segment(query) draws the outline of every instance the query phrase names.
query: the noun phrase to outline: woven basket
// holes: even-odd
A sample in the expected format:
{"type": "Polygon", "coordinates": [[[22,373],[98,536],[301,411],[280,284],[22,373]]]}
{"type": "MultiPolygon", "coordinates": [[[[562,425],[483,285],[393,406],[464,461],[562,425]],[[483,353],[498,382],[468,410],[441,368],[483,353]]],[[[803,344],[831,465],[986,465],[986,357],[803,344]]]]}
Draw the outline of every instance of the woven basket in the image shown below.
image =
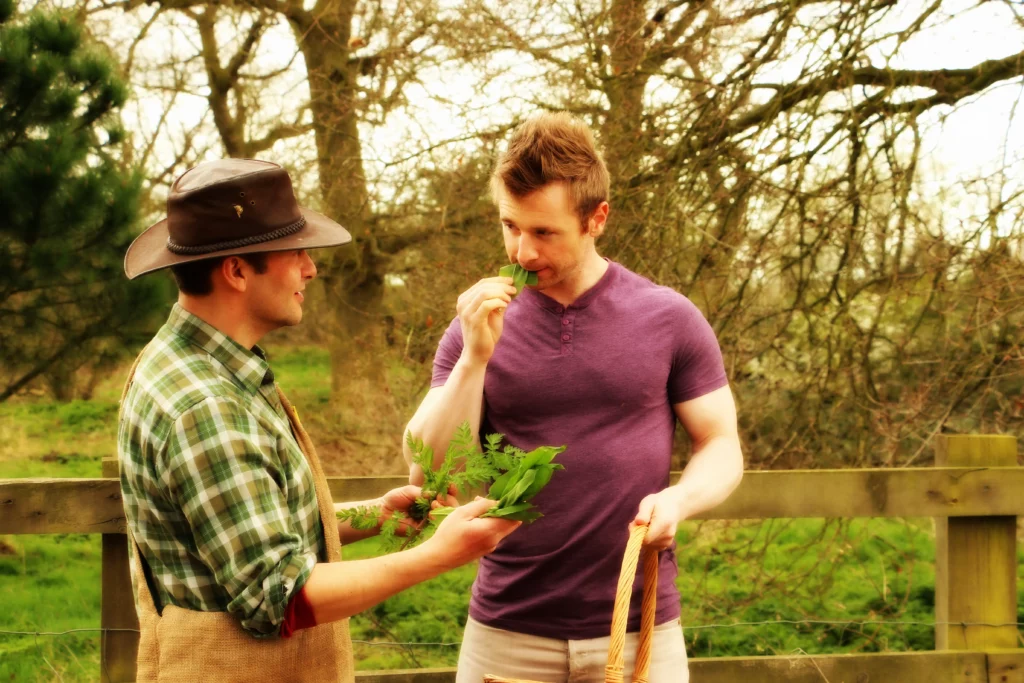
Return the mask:
{"type": "MultiPolygon", "coordinates": [[[[647,526],[637,526],[631,533],[623,559],[613,611],[608,661],[605,671],[605,683],[623,683],[624,650],[629,607],[634,579],[642,550],[644,570],[641,625],[633,683],[648,683],[651,658],[651,647],[655,621],[658,566],[658,551],[649,547],[643,548],[642,543],[647,531],[647,526]]],[[[485,675],[483,683],[544,683],[523,679],[508,678],[492,675],[485,675]]]]}

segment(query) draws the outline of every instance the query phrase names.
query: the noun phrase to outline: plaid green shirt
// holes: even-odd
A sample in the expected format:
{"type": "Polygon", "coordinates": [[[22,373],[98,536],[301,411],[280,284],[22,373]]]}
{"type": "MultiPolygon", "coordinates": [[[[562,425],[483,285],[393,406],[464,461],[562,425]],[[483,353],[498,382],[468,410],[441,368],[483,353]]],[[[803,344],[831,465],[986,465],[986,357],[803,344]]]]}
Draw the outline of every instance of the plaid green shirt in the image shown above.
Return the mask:
{"type": "Polygon", "coordinates": [[[157,602],[199,611],[226,611],[238,617],[244,629],[256,636],[276,636],[292,595],[304,584],[318,559],[324,556],[323,533],[311,471],[295,439],[276,392],[273,375],[260,348],[246,349],[175,303],[168,320],[147,347],[122,408],[118,442],[123,500],[128,524],[154,578],[157,602]]]}

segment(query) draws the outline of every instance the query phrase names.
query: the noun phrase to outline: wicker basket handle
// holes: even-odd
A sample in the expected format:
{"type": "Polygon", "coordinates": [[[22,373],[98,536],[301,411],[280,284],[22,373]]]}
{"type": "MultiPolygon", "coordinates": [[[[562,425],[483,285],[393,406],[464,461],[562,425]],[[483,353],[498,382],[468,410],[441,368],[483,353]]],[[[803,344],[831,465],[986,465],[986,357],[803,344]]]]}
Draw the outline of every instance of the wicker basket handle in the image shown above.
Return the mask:
{"type": "Polygon", "coordinates": [[[658,578],[658,551],[651,547],[642,547],[647,531],[647,525],[633,527],[624,555],[617,588],[616,600],[614,604],[608,662],[606,666],[606,683],[623,683],[624,657],[625,640],[632,588],[642,550],[644,571],[641,625],[633,679],[633,683],[648,683],[655,615],[658,578]]]}
{"type": "MultiPolygon", "coordinates": [[[[607,683],[623,683],[625,639],[633,584],[642,551],[644,568],[641,627],[632,683],[648,683],[652,642],[655,621],[658,568],[658,551],[650,547],[644,548],[642,544],[647,532],[647,525],[642,525],[632,529],[624,554],[613,611],[608,661],[605,671],[607,683]]],[[[531,681],[488,674],[484,676],[484,683],[537,683],[531,681]]]]}

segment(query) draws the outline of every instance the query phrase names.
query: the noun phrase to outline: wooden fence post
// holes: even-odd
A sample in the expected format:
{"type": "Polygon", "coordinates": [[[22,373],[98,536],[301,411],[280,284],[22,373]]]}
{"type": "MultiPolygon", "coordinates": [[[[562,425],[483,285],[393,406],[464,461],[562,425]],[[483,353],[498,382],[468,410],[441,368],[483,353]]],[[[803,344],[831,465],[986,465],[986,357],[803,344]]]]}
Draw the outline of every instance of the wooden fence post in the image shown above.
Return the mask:
{"type": "MultiPolygon", "coordinates": [[[[960,517],[936,518],[936,585],[935,602],[937,650],[980,650],[1017,647],[1016,516],[960,517]]],[[[1000,435],[943,435],[936,438],[936,465],[964,467],[1017,466],[1017,445],[1015,437],[1000,435]]]]}
{"type": "MultiPolygon", "coordinates": [[[[102,567],[101,628],[106,629],[134,629],[130,631],[102,631],[101,636],[101,682],[106,683],[116,683],[136,681],[136,662],[139,639],[137,631],[139,627],[130,577],[127,537],[124,533],[102,535],[102,567]]],[[[119,477],[117,459],[103,459],[103,477],[119,477]]]]}

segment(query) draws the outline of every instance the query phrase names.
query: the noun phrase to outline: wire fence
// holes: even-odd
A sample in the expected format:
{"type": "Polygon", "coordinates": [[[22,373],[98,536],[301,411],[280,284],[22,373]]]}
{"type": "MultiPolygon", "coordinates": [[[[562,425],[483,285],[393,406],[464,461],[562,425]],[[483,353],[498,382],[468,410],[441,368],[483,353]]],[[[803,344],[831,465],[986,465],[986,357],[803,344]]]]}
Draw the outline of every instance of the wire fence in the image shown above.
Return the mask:
{"type": "MultiPolygon", "coordinates": [[[[699,624],[683,626],[683,630],[692,632],[781,625],[785,626],[834,627],[854,628],[872,626],[888,627],[911,626],[927,627],[952,626],[1017,627],[1019,634],[1024,622],[944,621],[929,620],[881,619],[773,619],[769,620],[699,624]]],[[[430,648],[437,654],[444,653],[443,662],[453,665],[460,642],[401,641],[396,639],[371,641],[353,638],[352,644],[377,649],[401,649],[407,667],[420,668],[424,666],[415,652],[430,648]]],[[[0,630],[0,636],[34,638],[37,648],[41,645],[39,638],[50,638],[55,640],[59,637],[80,634],[139,633],[138,628],[77,628],[55,631],[0,630]]],[[[830,654],[826,652],[809,653],[802,647],[785,647],[773,652],[778,655],[793,656],[801,655],[809,657],[817,669],[817,664],[812,657],[830,654]]],[[[40,653],[43,662],[57,681],[65,678],[52,662],[40,653]]],[[[79,660],[72,651],[65,647],[77,664],[87,670],[88,666],[79,660]]],[[[823,681],[829,681],[819,667],[823,681]]],[[[102,668],[105,662],[101,659],[100,664],[102,668]]],[[[1019,637],[1024,645],[1024,636],[1019,637]]],[[[379,670],[390,668],[384,665],[379,670]]],[[[439,663],[428,664],[435,667],[439,663]]]]}
{"type": "MultiPolygon", "coordinates": [[[[745,628],[780,625],[840,626],[849,627],[878,626],[922,626],[926,627],[947,626],[958,626],[964,628],[975,626],[994,627],[1006,627],[1013,626],[1019,629],[1024,626],[1024,622],[1008,622],[893,620],[870,619],[866,620],[791,619],[790,619],[769,620],[687,625],[682,626],[683,631],[694,631],[714,629],[745,628]]],[[[108,633],[125,632],[140,633],[139,629],[115,628],[78,628],[59,631],[28,631],[0,630],[0,635],[33,637],[44,636],[62,636],[77,633],[108,633]]],[[[371,646],[392,647],[458,647],[460,642],[386,641],[371,641],[352,639],[353,643],[371,646]]]]}

